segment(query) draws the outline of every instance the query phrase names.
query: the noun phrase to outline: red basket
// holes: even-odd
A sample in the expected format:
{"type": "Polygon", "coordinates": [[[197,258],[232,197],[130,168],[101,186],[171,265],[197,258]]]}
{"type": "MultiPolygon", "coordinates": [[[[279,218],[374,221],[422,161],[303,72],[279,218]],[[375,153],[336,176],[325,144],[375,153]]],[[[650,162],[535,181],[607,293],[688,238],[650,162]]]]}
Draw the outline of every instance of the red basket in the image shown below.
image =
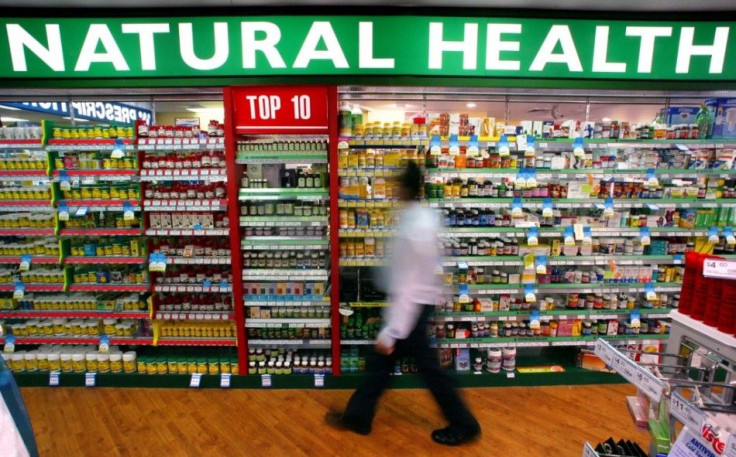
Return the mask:
{"type": "Polygon", "coordinates": [[[711,307],[709,314],[712,321],[717,321],[718,312],[720,297],[720,292],[716,292],[717,285],[720,281],[716,279],[703,277],[703,272],[704,260],[712,258],[720,258],[720,257],[707,254],[695,253],[686,253],[686,268],[685,275],[694,285],[691,296],[688,297],[689,301],[689,313],[692,318],[697,320],[704,321],[706,314],[706,308],[711,307]],[[690,265],[690,271],[687,264],[691,258],[694,265],[690,265]],[[691,271],[695,275],[690,275],[691,271]],[[715,315],[715,319],[711,317],[715,315]]]}

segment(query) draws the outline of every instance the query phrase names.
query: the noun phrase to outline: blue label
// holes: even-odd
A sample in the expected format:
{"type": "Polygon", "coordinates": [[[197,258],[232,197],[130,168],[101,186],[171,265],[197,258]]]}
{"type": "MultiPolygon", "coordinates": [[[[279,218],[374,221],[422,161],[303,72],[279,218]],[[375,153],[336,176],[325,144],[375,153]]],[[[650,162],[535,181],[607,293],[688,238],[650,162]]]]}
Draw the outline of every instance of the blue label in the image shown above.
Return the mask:
{"type": "Polygon", "coordinates": [[[476,135],[472,135],[468,143],[468,147],[479,147],[478,138],[478,136],[476,135]]]}
{"type": "Polygon", "coordinates": [[[539,321],[540,319],[540,311],[538,310],[532,310],[530,313],[530,320],[533,321],[539,321]]]}
{"type": "Polygon", "coordinates": [[[585,226],[583,229],[583,231],[584,237],[588,237],[592,238],[592,231],[590,227],[589,226],[585,226]]]}
{"type": "Polygon", "coordinates": [[[193,226],[194,231],[195,230],[202,230],[203,228],[201,224],[199,223],[198,223],[193,226]]]}
{"type": "Polygon", "coordinates": [[[564,238],[574,238],[574,228],[570,226],[566,226],[564,232],[564,238]]]}
{"type": "Polygon", "coordinates": [[[211,282],[209,280],[205,280],[202,285],[202,286],[207,288],[211,287],[211,282]]]}
{"type": "MultiPolygon", "coordinates": [[[[635,320],[639,320],[640,318],[640,313],[639,309],[633,309],[630,314],[630,318],[632,321],[635,320]]],[[[652,290],[653,292],[653,287],[652,290]]]]}
{"type": "Polygon", "coordinates": [[[606,198],[605,203],[604,202],[605,207],[609,208],[613,208],[614,202],[613,204],[613,200],[611,197],[607,197],[609,198],[606,198]]]}
{"type": "Polygon", "coordinates": [[[573,143],[573,148],[582,148],[584,147],[583,138],[581,137],[579,137],[575,139],[573,143]]]}
{"type": "Polygon", "coordinates": [[[225,282],[224,280],[220,282],[220,288],[222,289],[226,289],[228,288],[228,284],[226,280],[225,282]]]}
{"type": "Polygon", "coordinates": [[[716,227],[710,227],[708,233],[708,237],[718,237],[718,228],[716,227]]]}
{"type": "Polygon", "coordinates": [[[26,286],[23,282],[19,281],[15,283],[14,288],[17,291],[25,291],[26,287],[26,286]]]}
{"type": "Polygon", "coordinates": [[[459,289],[458,291],[460,295],[467,295],[469,290],[468,285],[466,284],[461,284],[459,285],[459,289]]]}
{"type": "Polygon", "coordinates": [[[14,345],[16,341],[15,335],[9,334],[5,336],[5,345],[10,344],[14,345]]]}
{"type": "Polygon", "coordinates": [[[651,168],[649,169],[647,169],[646,174],[647,179],[657,178],[656,177],[655,169],[651,168]]]}
{"type": "Polygon", "coordinates": [[[63,201],[59,203],[59,212],[69,212],[69,207],[67,203],[63,201]]]}
{"type": "Polygon", "coordinates": [[[640,237],[642,238],[646,237],[650,237],[650,231],[648,227],[642,227],[640,230],[640,237]]]}
{"type": "Polygon", "coordinates": [[[452,135],[450,135],[449,144],[449,146],[458,146],[460,145],[458,137],[458,135],[454,134],[452,135]]]}
{"type": "Polygon", "coordinates": [[[22,263],[26,263],[29,265],[31,264],[32,260],[32,258],[30,254],[23,254],[20,259],[21,264],[22,263]]]}
{"type": "Polygon", "coordinates": [[[551,198],[550,197],[546,197],[543,202],[542,207],[543,209],[546,208],[552,209],[553,207],[553,203],[551,198]]]}
{"type": "Polygon", "coordinates": [[[538,238],[538,228],[536,227],[532,227],[529,230],[528,234],[527,232],[527,238],[538,238]]]}
{"type": "Polygon", "coordinates": [[[123,211],[132,211],[133,209],[133,207],[130,202],[126,201],[124,201],[123,204],[123,211]]]}
{"type": "Polygon", "coordinates": [[[516,197],[512,199],[511,207],[512,209],[517,208],[523,208],[522,202],[521,198],[517,197],[516,197]]]}
{"type": "Polygon", "coordinates": [[[545,256],[537,256],[535,259],[537,265],[540,266],[546,266],[547,262],[547,257],[545,256]]]}
{"type": "Polygon", "coordinates": [[[441,146],[441,137],[438,135],[433,135],[430,141],[430,147],[436,146],[439,147],[441,146]]]}
{"type": "Polygon", "coordinates": [[[535,294],[534,287],[534,285],[532,284],[529,284],[525,285],[525,295],[528,294],[535,294]]]}
{"type": "Polygon", "coordinates": [[[726,227],[723,229],[723,233],[724,237],[734,236],[734,233],[732,227],[728,226],[730,227],[726,227]]]}
{"type": "Polygon", "coordinates": [[[535,148],[535,140],[534,136],[530,135],[527,135],[527,148],[535,148]]]}
{"type": "Polygon", "coordinates": [[[110,339],[108,335],[104,334],[102,335],[101,335],[99,344],[102,345],[108,345],[108,347],[110,343],[110,339]]]}

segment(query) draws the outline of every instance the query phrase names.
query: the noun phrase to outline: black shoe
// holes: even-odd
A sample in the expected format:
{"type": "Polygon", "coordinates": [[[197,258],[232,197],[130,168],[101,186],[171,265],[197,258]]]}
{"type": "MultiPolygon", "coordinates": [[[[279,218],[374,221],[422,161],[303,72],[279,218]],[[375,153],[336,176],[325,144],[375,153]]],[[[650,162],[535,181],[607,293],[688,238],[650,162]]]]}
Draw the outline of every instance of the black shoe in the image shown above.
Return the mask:
{"type": "Polygon", "coordinates": [[[362,435],[369,435],[371,432],[371,427],[369,426],[354,424],[345,420],[343,414],[335,411],[331,411],[326,414],[325,419],[326,423],[330,426],[337,429],[342,430],[347,430],[362,435]]]}
{"type": "Polygon", "coordinates": [[[439,429],[432,432],[432,440],[439,444],[449,446],[456,446],[473,441],[480,436],[480,429],[466,431],[450,426],[443,429],[439,429]]]}

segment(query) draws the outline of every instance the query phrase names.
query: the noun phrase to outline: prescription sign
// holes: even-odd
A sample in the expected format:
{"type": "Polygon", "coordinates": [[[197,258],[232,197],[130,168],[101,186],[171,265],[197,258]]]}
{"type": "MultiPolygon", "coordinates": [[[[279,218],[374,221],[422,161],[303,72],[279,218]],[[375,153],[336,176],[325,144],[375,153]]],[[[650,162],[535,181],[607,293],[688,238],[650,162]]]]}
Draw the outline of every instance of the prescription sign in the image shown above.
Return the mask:
{"type": "Polygon", "coordinates": [[[241,134],[328,133],[328,88],[324,86],[254,86],[231,88],[233,119],[233,124],[237,133],[241,134]]]}

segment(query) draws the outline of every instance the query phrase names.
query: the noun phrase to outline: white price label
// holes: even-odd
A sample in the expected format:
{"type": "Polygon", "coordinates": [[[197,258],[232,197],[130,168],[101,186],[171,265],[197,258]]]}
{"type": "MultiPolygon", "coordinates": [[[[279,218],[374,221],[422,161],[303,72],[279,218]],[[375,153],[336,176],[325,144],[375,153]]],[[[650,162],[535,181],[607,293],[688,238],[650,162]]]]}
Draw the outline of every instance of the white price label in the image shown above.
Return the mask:
{"type": "Polygon", "coordinates": [[[89,372],[85,374],[85,386],[88,387],[95,387],[96,383],[96,373],[94,372],[89,372]]]}
{"type": "Polygon", "coordinates": [[[232,374],[228,373],[222,373],[220,377],[220,387],[223,388],[230,388],[231,384],[232,374]]]}
{"type": "Polygon", "coordinates": [[[49,373],[49,386],[59,386],[60,384],[60,375],[59,371],[53,371],[49,373]]]}
{"type": "Polygon", "coordinates": [[[702,412],[696,407],[683,398],[679,392],[672,393],[671,405],[670,409],[672,414],[681,422],[692,431],[696,431],[700,429],[704,416],[702,412]]]}
{"type": "Polygon", "coordinates": [[[191,376],[190,380],[189,387],[194,388],[199,388],[201,383],[202,374],[198,373],[193,373],[191,376]]]}
{"type": "Polygon", "coordinates": [[[583,457],[598,457],[598,454],[594,449],[589,443],[585,443],[583,451],[583,457]]]}
{"type": "Polygon", "coordinates": [[[736,261],[720,260],[709,260],[704,261],[704,266],[703,275],[706,277],[729,279],[733,280],[736,279],[736,261]]]}
{"type": "Polygon", "coordinates": [[[325,385],[325,378],[324,374],[315,374],[314,377],[314,387],[324,387],[325,385]]]}
{"type": "Polygon", "coordinates": [[[270,387],[272,386],[272,382],[271,375],[265,374],[261,376],[261,387],[270,387]]]}

